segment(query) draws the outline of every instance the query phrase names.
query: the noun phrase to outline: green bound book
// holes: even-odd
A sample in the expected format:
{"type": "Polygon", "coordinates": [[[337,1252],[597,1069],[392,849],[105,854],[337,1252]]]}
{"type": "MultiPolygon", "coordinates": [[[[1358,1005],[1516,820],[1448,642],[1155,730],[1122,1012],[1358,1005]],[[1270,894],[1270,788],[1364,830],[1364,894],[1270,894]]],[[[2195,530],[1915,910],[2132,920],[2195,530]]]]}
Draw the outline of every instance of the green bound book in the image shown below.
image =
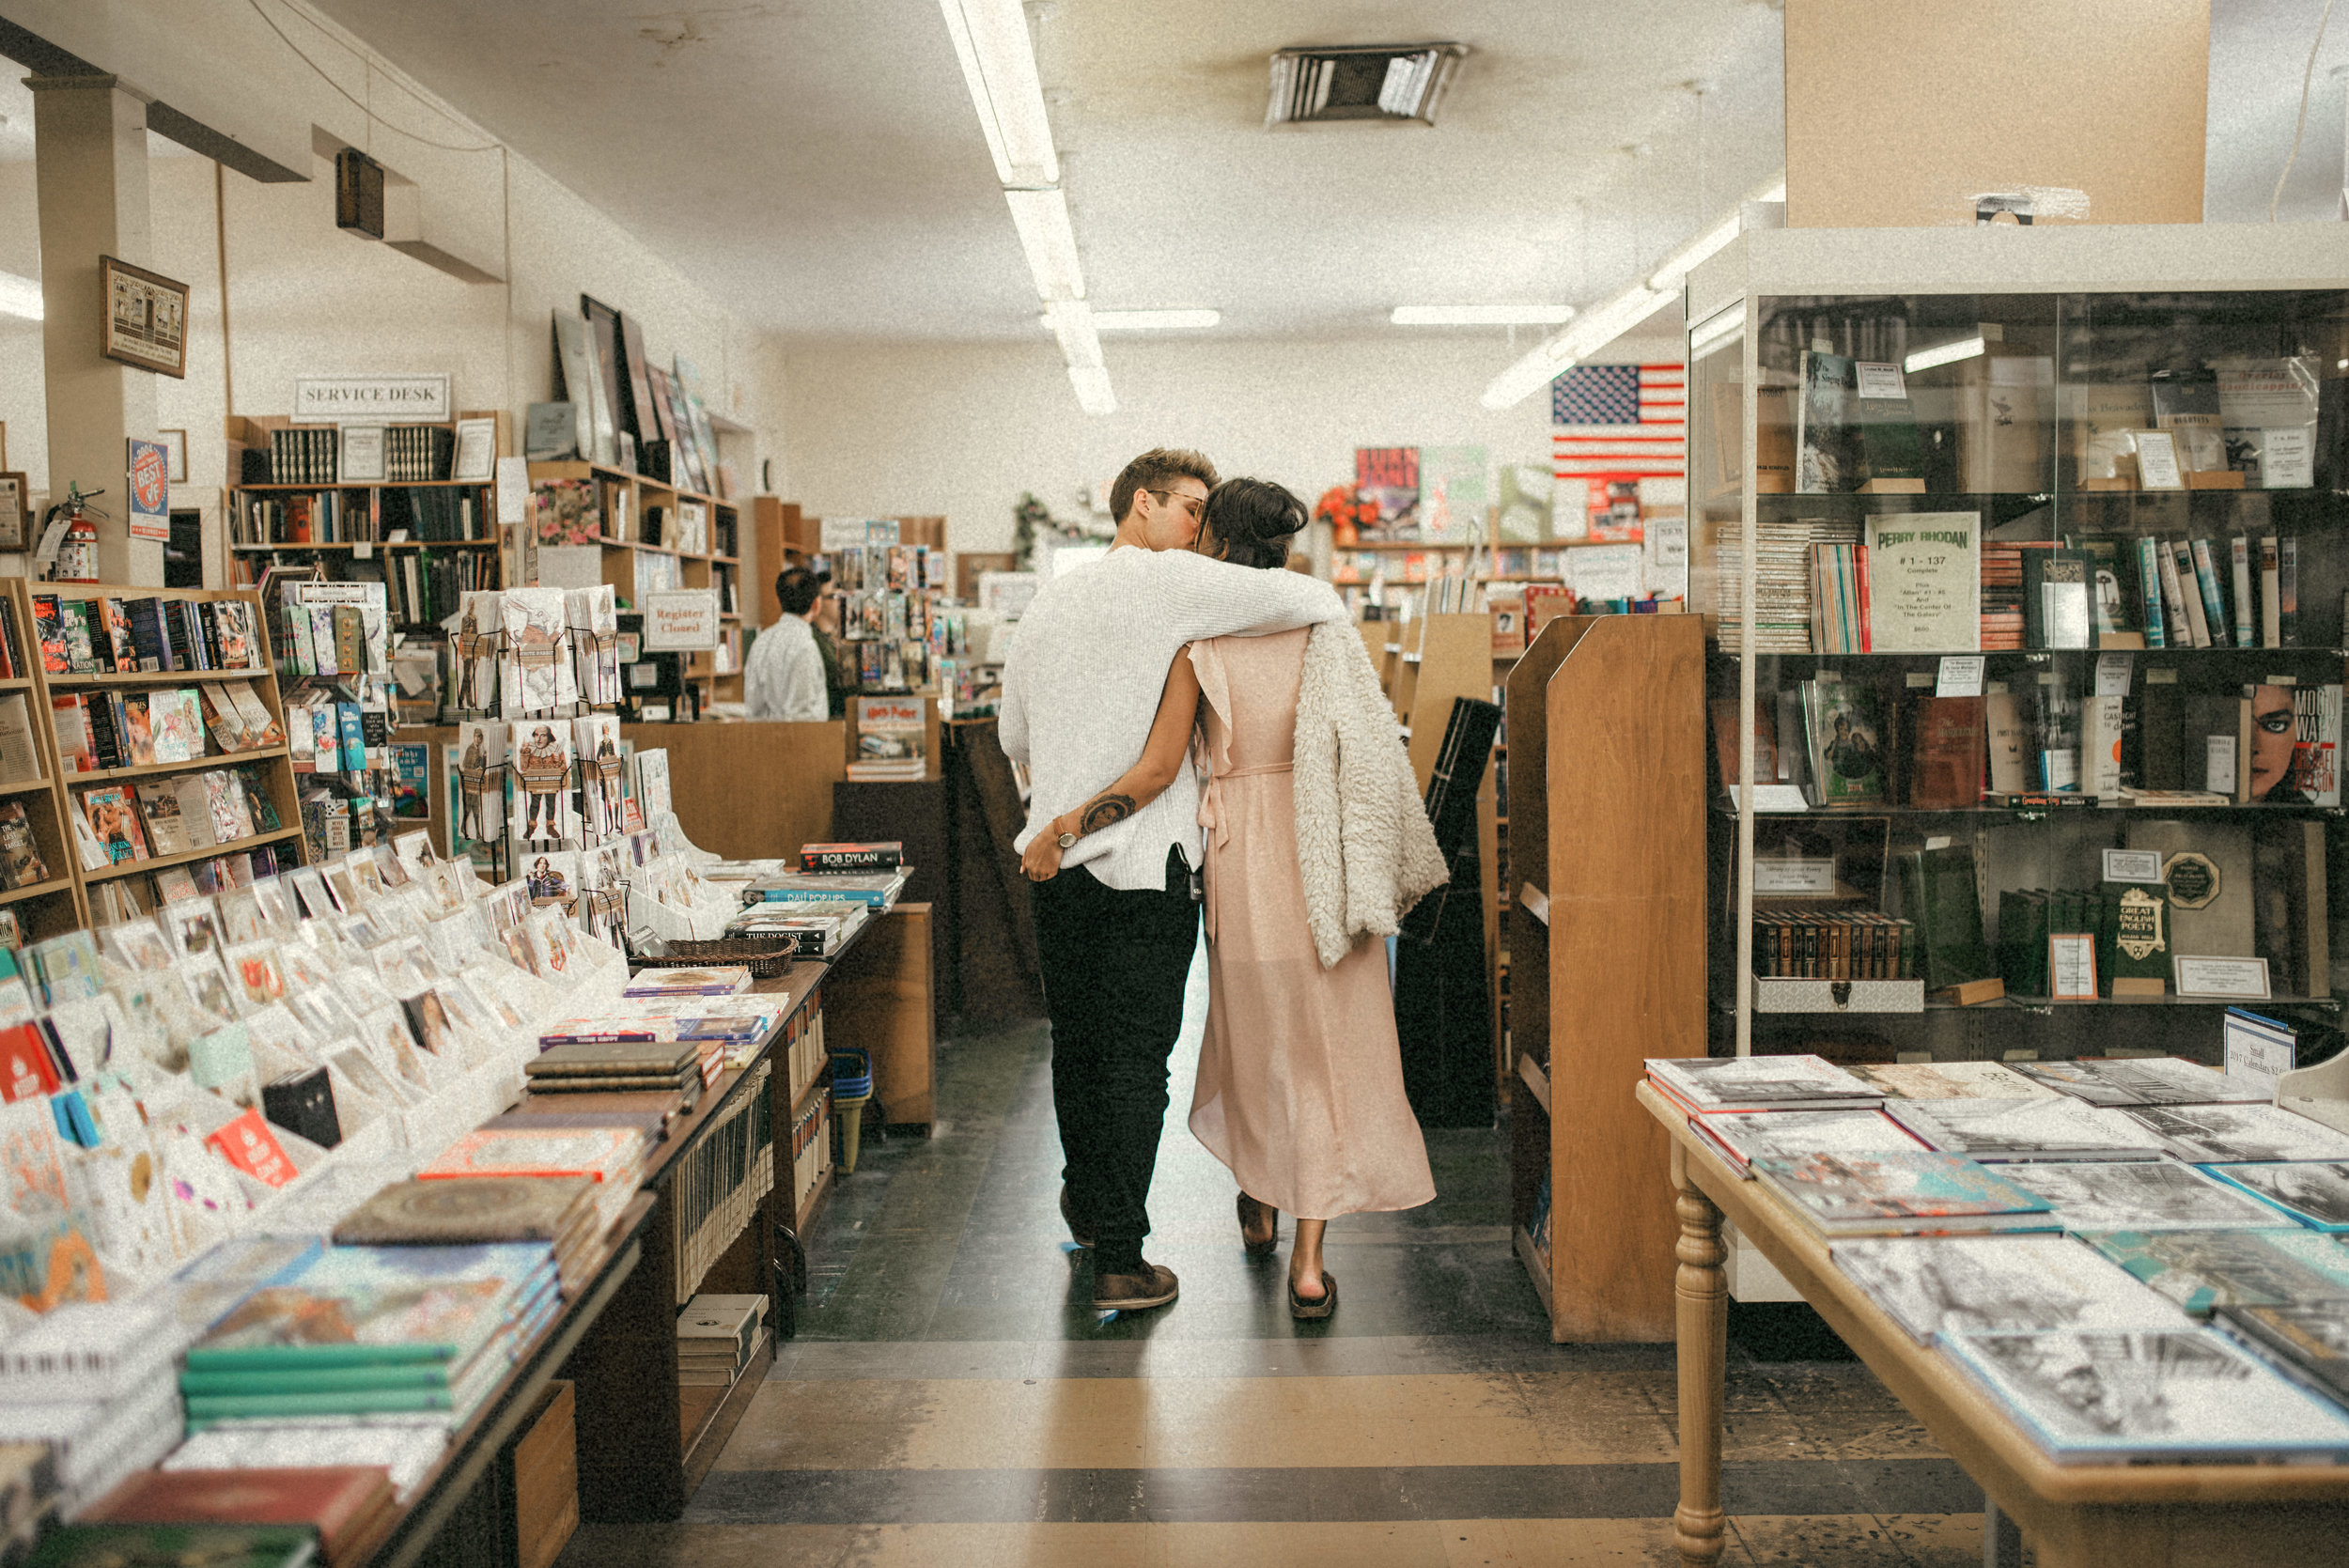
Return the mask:
{"type": "Polygon", "coordinates": [[[301,1370],[191,1368],[181,1374],[181,1391],[191,1400],[205,1397],[267,1396],[336,1391],[448,1388],[455,1364],[434,1360],[367,1366],[304,1367],[301,1370]]]}
{"type": "Polygon", "coordinates": [[[1916,923],[1921,952],[1920,970],[1928,990],[1937,990],[1993,976],[1987,953],[1971,846],[1954,846],[1906,853],[1898,862],[1905,915],[1916,923]]]}
{"type": "Polygon", "coordinates": [[[27,1560],[27,1568],[121,1568],[127,1564],[202,1564],[206,1568],[301,1568],[316,1560],[317,1536],[307,1526],[72,1524],[52,1530],[27,1560]]]}
{"type": "Polygon", "coordinates": [[[332,1392],[190,1396],[185,1403],[191,1421],[276,1416],[322,1415],[447,1410],[457,1407],[458,1398],[448,1388],[351,1389],[332,1392]]]}

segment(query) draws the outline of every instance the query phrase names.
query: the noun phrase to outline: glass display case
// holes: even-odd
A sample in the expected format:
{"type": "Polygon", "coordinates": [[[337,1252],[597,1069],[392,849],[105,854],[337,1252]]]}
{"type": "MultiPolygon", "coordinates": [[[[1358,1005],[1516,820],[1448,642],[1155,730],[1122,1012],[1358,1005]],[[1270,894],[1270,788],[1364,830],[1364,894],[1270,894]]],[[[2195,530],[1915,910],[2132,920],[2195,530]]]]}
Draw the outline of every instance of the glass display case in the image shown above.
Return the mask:
{"type": "Polygon", "coordinates": [[[1926,231],[1753,231],[1692,272],[1688,289],[1692,607],[1705,615],[1712,808],[1708,814],[1709,1041],[1714,1052],[1814,1052],[1841,1061],[2047,1059],[2146,1052],[2219,1063],[2231,1006],[2286,1025],[2304,1062],[2339,1044],[2332,949],[2349,891],[2341,780],[2345,587],[2349,585],[2342,396],[2349,381],[2349,237],[2332,225],[2110,227],[1926,231]]]}

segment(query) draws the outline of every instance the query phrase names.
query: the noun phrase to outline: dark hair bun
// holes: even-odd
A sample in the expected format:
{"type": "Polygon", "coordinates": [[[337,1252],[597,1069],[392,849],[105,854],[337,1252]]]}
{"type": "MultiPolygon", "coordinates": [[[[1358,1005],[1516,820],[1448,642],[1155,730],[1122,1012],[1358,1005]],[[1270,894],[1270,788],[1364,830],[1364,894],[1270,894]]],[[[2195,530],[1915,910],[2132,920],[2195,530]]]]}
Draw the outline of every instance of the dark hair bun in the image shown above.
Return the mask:
{"type": "Polygon", "coordinates": [[[1306,506],[1295,493],[1272,481],[1242,477],[1227,480],[1214,489],[1206,503],[1203,519],[1206,531],[1228,561],[1265,569],[1285,566],[1291,538],[1304,528],[1310,518],[1306,506]]]}

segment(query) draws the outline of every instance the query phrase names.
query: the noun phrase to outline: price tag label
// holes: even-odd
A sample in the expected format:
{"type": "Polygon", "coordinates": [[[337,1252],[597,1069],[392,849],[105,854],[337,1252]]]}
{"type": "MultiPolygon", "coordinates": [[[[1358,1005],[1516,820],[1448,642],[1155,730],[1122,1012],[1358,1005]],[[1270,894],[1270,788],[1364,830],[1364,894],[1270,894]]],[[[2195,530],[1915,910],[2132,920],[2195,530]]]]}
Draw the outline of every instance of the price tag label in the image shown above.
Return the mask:
{"type": "Polygon", "coordinates": [[[2236,737],[2228,735],[2206,736],[2206,762],[2204,788],[2211,792],[2233,796],[2237,783],[2236,737]]]}
{"type": "Polygon", "coordinates": [[[1945,656],[1940,659],[1936,691],[1937,698],[1982,696],[1986,660],[1982,655],[1968,656],[1945,656]]]}
{"type": "Polygon", "coordinates": [[[2155,850],[2134,850],[2108,848],[2102,851],[2103,876],[2106,881],[2156,884],[2163,881],[2161,853],[2155,850]]]}
{"type": "Polygon", "coordinates": [[[372,541],[359,540],[353,542],[352,551],[353,560],[370,560],[374,553],[374,545],[372,541]]]}
{"type": "Polygon", "coordinates": [[[2100,655],[2097,661],[2093,693],[2099,697],[2119,696],[2126,697],[2130,689],[2133,670],[2133,657],[2125,652],[2108,652],[2100,655]]]}

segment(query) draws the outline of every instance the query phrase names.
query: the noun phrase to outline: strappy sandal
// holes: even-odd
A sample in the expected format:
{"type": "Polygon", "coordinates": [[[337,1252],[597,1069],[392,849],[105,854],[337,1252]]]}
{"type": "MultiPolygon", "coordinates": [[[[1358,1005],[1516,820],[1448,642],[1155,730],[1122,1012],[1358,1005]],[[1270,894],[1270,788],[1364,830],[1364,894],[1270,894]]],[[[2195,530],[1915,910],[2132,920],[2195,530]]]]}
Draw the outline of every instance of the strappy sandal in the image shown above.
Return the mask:
{"type": "Polygon", "coordinates": [[[1337,1288],[1333,1277],[1325,1271],[1321,1275],[1324,1293],[1319,1298],[1304,1298],[1298,1294],[1294,1279],[1290,1281],[1288,1292],[1290,1312],[1293,1319],[1300,1321],[1325,1320],[1332,1315],[1337,1300],[1337,1288]]]}
{"type": "Polygon", "coordinates": [[[1244,1253],[1252,1259],[1271,1256],[1277,1249],[1279,1234],[1278,1224],[1279,1211],[1255,1200],[1243,1190],[1237,1194],[1236,1208],[1242,1234],[1244,1253]],[[1250,1239],[1249,1233],[1259,1223],[1269,1225],[1270,1234],[1261,1241],[1250,1239]]]}

